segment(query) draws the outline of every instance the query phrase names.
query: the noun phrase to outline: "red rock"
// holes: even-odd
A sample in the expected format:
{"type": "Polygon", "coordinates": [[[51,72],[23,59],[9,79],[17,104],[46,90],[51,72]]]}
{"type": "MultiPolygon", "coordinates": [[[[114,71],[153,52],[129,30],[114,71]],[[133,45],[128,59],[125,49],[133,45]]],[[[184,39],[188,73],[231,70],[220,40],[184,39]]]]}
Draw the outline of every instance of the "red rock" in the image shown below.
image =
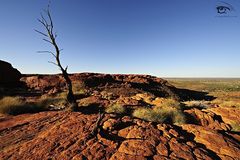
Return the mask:
{"type": "Polygon", "coordinates": [[[171,134],[175,137],[179,137],[179,133],[175,130],[174,129],[170,129],[169,132],[171,134]]]}
{"type": "Polygon", "coordinates": [[[182,128],[195,135],[195,139],[194,140],[199,143],[203,144],[210,150],[214,152],[220,157],[224,156],[226,157],[227,156],[231,158],[236,159],[240,157],[240,149],[239,144],[236,140],[228,138],[228,137],[221,134],[216,131],[207,129],[201,126],[186,124],[181,126],[183,127],[182,128]]]}
{"type": "Polygon", "coordinates": [[[194,155],[193,157],[192,151],[190,147],[184,143],[180,143],[176,140],[178,139],[172,138],[169,143],[170,150],[173,152],[171,153],[170,157],[175,158],[189,159],[193,159],[194,160],[194,155]]]}
{"type": "MultiPolygon", "coordinates": [[[[169,139],[163,136],[161,130],[159,130],[152,124],[141,126],[129,123],[127,127],[119,130],[113,129],[117,132],[114,136],[123,134],[125,138],[130,138],[123,141],[115,141],[107,136],[104,132],[100,132],[97,136],[87,140],[88,136],[94,127],[98,114],[85,115],[77,112],[42,112],[35,114],[28,114],[16,116],[5,117],[0,123],[0,130],[1,134],[0,141],[0,159],[46,159],[50,158],[55,159],[137,159],[145,159],[149,158],[156,159],[192,159],[194,156],[198,159],[214,159],[209,150],[213,152],[219,157],[223,159],[236,158],[239,150],[236,148],[240,145],[233,140],[215,131],[207,130],[203,127],[199,129],[189,128],[185,127],[189,132],[195,134],[195,140],[191,141],[180,129],[176,130],[174,126],[164,124],[166,132],[174,130],[180,135],[177,137],[173,137],[169,139]],[[195,143],[199,143],[204,145],[208,148],[206,149],[195,143]],[[180,139],[181,136],[185,137],[187,139],[180,139]]],[[[111,119],[121,119],[107,114],[104,120],[111,119]]],[[[121,121],[118,123],[126,123],[121,121]]]]}
{"type": "Polygon", "coordinates": [[[127,127],[118,131],[118,136],[126,138],[129,132],[133,127],[134,126],[129,126],[131,127],[127,127]]]}
{"type": "Polygon", "coordinates": [[[229,125],[224,123],[225,122],[222,122],[215,118],[216,116],[217,115],[212,112],[208,112],[202,111],[196,108],[194,108],[189,110],[183,111],[189,114],[197,120],[199,125],[212,129],[217,130],[223,130],[227,131],[231,129],[229,125]]]}
{"type": "Polygon", "coordinates": [[[161,155],[154,155],[153,158],[153,160],[169,160],[169,158],[161,155]]]}
{"type": "Polygon", "coordinates": [[[225,123],[230,124],[240,124],[240,108],[235,107],[231,107],[227,106],[229,107],[224,107],[212,108],[208,109],[212,112],[213,112],[218,115],[221,116],[221,117],[225,123]]]}
{"type": "Polygon", "coordinates": [[[126,137],[128,139],[146,139],[152,142],[152,146],[153,145],[155,146],[157,141],[159,140],[159,136],[161,135],[159,131],[160,130],[158,130],[152,126],[149,126],[145,128],[140,126],[135,126],[131,129],[130,129],[126,137]]]}
{"type": "Polygon", "coordinates": [[[147,160],[147,158],[143,156],[139,156],[129,155],[124,153],[118,152],[117,152],[111,156],[110,160],[147,160]]]}
{"type": "Polygon", "coordinates": [[[156,147],[158,154],[165,156],[168,156],[169,154],[168,148],[167,148],[166,144],[162,143],[161,143],[156,147]]]}
{"type": "Polygon", "coordinates": [[[145,140],[146,141],[142,140],[127,140],[123,142],[120,146],[118,150],[120,152],[131,155],[138,156],[150,156],[154,155],[155,150],[153,145],[149,141],[145,140]]]}
{"type": "MultiPolygon", "coordinates": [[[[183,97],[185,90],[179,90],[169,84],[165,80],[155,77],[143,75],[112,75],[89,73],[84,73],[80,74],[72,74],[71,78],[78,87],[84,87],[87,93],[82,97],[78,98],[79,106],[82,112],[43,112],[35,114],[28,114],[16,116],[0,116],[0,159],[84,159],[134,159],[138,160],[145,159],[214,159],[218,158],[227,159],[237,159],[239,156],[239,136],[233,133],[229,133],[228,123],[232,117],[228,119],[229,114],[234,114],[230,110],[228,114],[221,113],[209,110],[190,110],[186,111],[195,116],[198,121],[197,125],[182,125],[182,127],[169,124],[158,124],[134,118],[129,115],[125,116],[114,114],[105,114],[98,129],[99,132],[95,135],[90,134],[93,130],[96,124],[99,110],[117,101],[123,101],[127,108],[127,111],[145,105],[140,100],[152,101],[153,97],[159,96],[162,98],[172,95],[183,97]],[[139,100],[132,98],[137,94],[146,96],[139,100]],[[220,115],[224,115],[225,118],[221,121],[220,115]]],[[[65,89],[64,79],[59,75],[37,75],[39,76],[25,77],[21,79],[34,89],[42,90],[45,96],[50,96],[44,93],[53,94],[65,89]]]]}
{"type": "Polygon", "coordinates": [[[103,129],[108,130],[113,130],[115,125],[118,125],[116,124],[120,123],[120,121],[115,119],[109,119],[103,123],[103,129]]]}
{"type": "Polygon", "coordinates": [[[207,152],[206,151],[206,150],[199,148],[197,148],[193,151],[195,152],[193,152],[197,159],[202,160],[214,160],[210,157],[209,157],[207,152]]]}
{"type": "MultiPolygon", "coordinates": [[[[119,100],[126,104],[138,104],[138,102],[129,97],[131,97],[139,93],[143,93],[152,92],[156,94],[161,97],[171,97],[176,98],[178,94],[183,96],[188,93],[181,91],[181,94],[179,94],[179,90],[173,86],[168,83],[167,81],[160,78],[155,77],[146,75],[112,75],[108,74],[86,73],[82,73],[78,74],[70,74],[70,78],[74,84],[76,84],[82,88],[89,89],[92,93],[97,90],[98,95],[103,91],[108,95],[110,94],[115,96],[109,99],[115,99],[120,96],[125,97],[125,99],[119,100]]],[[[65,81],[63,77],[59,74],[60,75],[27,75],[20,80],[25,82],[29,88],[42,91],[44,92],[48,92],[54,88],[63,90],[66,89],[65,81]]],[[[188,98],[191,98],[190,93],[188,98]]]]}

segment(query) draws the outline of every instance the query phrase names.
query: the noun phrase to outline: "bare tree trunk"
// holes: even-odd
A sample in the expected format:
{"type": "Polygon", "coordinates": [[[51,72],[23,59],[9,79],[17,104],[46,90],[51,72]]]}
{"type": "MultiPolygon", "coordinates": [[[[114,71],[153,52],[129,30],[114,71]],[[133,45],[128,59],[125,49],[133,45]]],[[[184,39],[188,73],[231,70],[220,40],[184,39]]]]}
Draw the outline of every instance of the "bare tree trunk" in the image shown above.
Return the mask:
{"type": "Polygon", "coordinates": [[[39,51],[42,52],[49,53],[54,57],[56,62],[50,62],[59,67],[65,80],[67,87],[68,90],[67,97],[66,97],[69,104],[69,106],[72,111],[76,111],[78,106],[72,89],[72,82],[67,71],[68,66],[64,69],[61,64],[60,57],[60,53],[61,51],[58,46],[56,42],[56,40],[57,34],[53,32],[53,23],[49,9],[49,6],[46,12],[48,20],[44,17],[41,14],[41,19],[38,19],[38,20],[44,27],[46,31],[46,33],[41,32],[37,30],[34,30],[44,36],[43,40],[49,43],[54,46],[55,50],[55,52],[47,51],[39,51]]]}
{"type": "Polygon", "coordinates": [[[62,71],[63,76],[66,82],[68,90],[67,96],[67,100],[70,105],[70,109],[73,111],[76,111],[78,106],[74,95],[73,93],[72,86],[72,81],[71,81],[67,72],[68,71],[63,70],[65,71],[62,71]]]}

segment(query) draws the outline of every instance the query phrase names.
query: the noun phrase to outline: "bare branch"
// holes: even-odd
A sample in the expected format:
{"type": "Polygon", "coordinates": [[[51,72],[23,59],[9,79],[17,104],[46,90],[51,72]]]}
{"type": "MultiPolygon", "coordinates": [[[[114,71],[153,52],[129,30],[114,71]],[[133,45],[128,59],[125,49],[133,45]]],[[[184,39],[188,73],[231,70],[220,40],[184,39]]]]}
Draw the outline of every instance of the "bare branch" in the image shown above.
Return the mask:
{"type": "Polygon", "coordinates": [[[47,62],[50,63],[59,67],[59,65],[57,63],[50,61],[47,62]]]}
{"type": "Polygon", "coordinates": [[[52,53],[54,52],[48,51],[37,51],[37,53],[52,53]]]}
{"type": "Polygon", "coordinates": [[[56,58],[56,56],[53,52],[49,51],[38,51],[38,53],[49,53],[56,58]]]}
{"type": "Polygon", "coordinates": [[[44,36],[48,37],[48,35],[35,29],[34,29],[36,32],[44,36]]]}
{"type": "Polygon", "coordinates": [[[45,28],[46,26],[46,24],[43,19],[41,20],[42,19],[37,19],[45,28]]]}
{"type": "Polygon", "coordinates": [[[65,70],[67,73],[68,66],[66,66],[65,70]]]}
{"type": "Polygon", "coordinates": [[[57,33],[55,31],[55,35],[54,37],[56,40],[57,36],[57,33]]]}
{"type": "Polygon", "coordinates": [[[47,21],[41,13],[41,16],[42,20],[41,20],[45,27],[49,24],[48,23],[47,21]]]}
{"type": "Polygon", "coordinates": [[[48,7],[47,14],[50,21],[51,32],[52,34],[53,27],[53,23],[50,12],[49,8],[48,7]]]}
{"type": "Polygon", "coordinates": [[[50,40],[44,39],[43,40],[51,44],[53,44],[50,40]]]}

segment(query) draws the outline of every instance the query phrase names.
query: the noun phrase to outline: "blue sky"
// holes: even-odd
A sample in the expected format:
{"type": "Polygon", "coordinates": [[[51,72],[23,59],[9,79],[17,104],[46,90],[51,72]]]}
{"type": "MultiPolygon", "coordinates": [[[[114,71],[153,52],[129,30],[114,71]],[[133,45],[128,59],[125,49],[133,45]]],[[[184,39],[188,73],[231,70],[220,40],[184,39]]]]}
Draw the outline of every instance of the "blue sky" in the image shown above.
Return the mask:
{"type": "MultiPolygon", "coordinates": [[[[149,74],[162,77],[240,77],[240,6],[240,0],[225,0],[234,7],[233,13],[235,17],[218,17],[215,7],[219,1],[215,0],[100,0],[56,0],[51,2],[51,10],[55,28],[58,34],[57,42],[63,50],[61,57],[63,65],[69,65],[69,72],[87,72],[118,73],[149,74]]],[[[47,7],[48,0],[0,0],[0,59],[10,62],[23,73],[59,73],[58,68],[47,61],[54,59],[49,55],[36,53],[37,51],[44,50],[53,50],[52,46],[42,41],[42,37],[33,30],[45,31],[36,19],[40,17],[40,12],[47,7]]]]}

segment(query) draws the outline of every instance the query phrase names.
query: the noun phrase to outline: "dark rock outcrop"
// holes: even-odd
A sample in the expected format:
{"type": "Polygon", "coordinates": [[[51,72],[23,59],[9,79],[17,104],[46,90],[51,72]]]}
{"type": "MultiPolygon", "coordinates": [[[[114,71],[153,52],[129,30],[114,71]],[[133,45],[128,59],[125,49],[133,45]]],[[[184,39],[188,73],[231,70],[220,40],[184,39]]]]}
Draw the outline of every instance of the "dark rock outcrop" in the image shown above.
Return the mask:
{"type": "MultiPolygon", "coordinates": [[[[128,97],[133,96],[139,93],[146,93],[151,94],[158,97],[171,97],[178,100],[195,100],[193,99],[202,100],[208,98],[212,98],[214,97],[207,96],[207,92],[202,92],[183,89],[179,89],[175,87],[170,84],[164,79],[148,75],[131,75],[109,74],[87,73],[81,73],[79,74],[71,74],[70,77],[72,81],[74,86],[76,85],[80,88],[84,88],[92,92],[99,92],[99,93],[103,92],[110,93],[117,97],[121,96],[128,97]]],[[[25,83],[30,88],[34,90],[39,90],[45,93],[55,93],[62,90],[66,89],[65,84],[63,77],[59,74],[60,75],[29,75],[22,78],[21,81],[25,83]]]]}
{"type": "Polygon", "coordinates": [[[21,74],[17,69],[13,68],[11,64],[7,62],[0,60],[0,87],[13,87],[19,85],[19,81],[22,75],[21,74]]]}

